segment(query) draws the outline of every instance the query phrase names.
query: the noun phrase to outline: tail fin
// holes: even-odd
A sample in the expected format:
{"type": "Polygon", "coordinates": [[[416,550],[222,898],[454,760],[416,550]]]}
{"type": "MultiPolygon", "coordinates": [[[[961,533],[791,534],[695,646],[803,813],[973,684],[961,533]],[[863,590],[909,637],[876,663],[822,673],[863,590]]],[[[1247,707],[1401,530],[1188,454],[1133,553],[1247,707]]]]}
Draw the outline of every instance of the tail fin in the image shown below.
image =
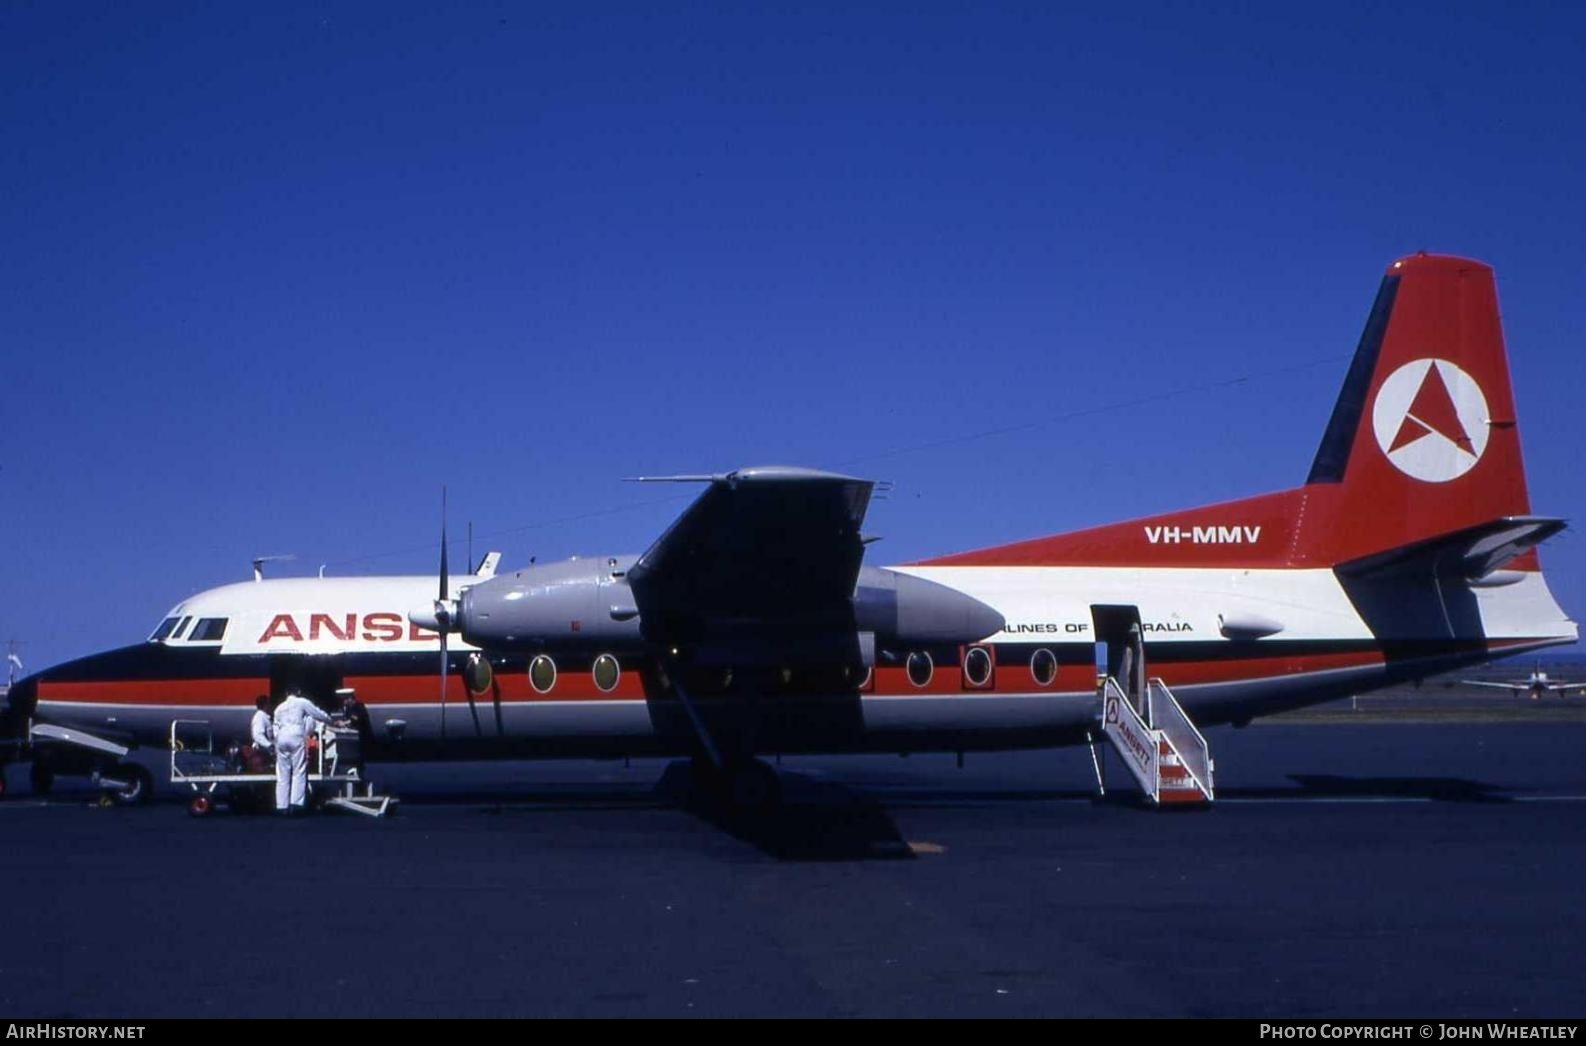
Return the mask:
{"type": "Polygon", "coordinates": [[[930,565],[1021,565],[1307,567],[1354,565],[1373,570],[1408,553],[1440,560],[1454,549],[1477,570],[1508,564],[1535,569],[1530,547],[1562,526],[1558,521],[1528,521],[1529,507],[1492,269],[1476,261],[1422,253],[1395,261],[1387,270],[1305,485],[1291,490],[922,561],[930,565]]]}
{"type": "Polygon", "coordinates": [[[1297,558],[1348,561],[1530,511],[1492,269],[1478,261],[1422,254],[1397,260],[1387,270],[1307,481],[1307,501],[1325,503],[1328,511],[1315,513],[1297,536],[1297,558]]]}

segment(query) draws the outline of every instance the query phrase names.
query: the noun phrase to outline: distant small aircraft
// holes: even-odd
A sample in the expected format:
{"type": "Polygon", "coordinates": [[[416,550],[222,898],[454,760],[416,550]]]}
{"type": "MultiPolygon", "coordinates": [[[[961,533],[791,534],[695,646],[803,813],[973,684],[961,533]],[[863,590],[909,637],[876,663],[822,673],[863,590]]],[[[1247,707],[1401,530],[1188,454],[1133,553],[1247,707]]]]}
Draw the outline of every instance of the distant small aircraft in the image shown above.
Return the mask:
{"type": "Polygon", "coordinates": [[[1545,694],[1556,694],[1567,697],[1571,692],[1586,693],[1586,682],[1559,682],[1550,680],[1548,675],[1539,664],[1528,677],[1520,680],[1504,681],[1459,680],[1463,685],[1505,689],[1516,695],[1528,694],[1531,700],[1538,700],[1545,694]]]}

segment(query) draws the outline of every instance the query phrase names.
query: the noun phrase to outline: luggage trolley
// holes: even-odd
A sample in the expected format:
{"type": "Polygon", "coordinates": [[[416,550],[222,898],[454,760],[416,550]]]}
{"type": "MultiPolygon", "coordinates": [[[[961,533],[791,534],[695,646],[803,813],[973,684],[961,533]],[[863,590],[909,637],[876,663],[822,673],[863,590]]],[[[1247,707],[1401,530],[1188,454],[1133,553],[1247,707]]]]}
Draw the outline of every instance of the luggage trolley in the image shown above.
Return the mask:
{"type": "MultiPolygon", "coordinates": [[[[170,723],[170,779],[173,785],[188,785],[193,793],[188,812],[195,817],[207,816],[221,799],[238,812],[257,812],[273,808],[276,776],[273,769],[266,773],[247,765],[241,746],[234,746],[225,753],[216,753],[209,720],[176,719],[170,723]]],[[[308,779],[310,795],[321,805],[373,817],[383,817],[397,801],[395,797],[376,794],[372,783],[363,779],[358,754],[360,740],[356,731],[331,727],[323,732],[324,741],[311,747],[308,779]]]]}

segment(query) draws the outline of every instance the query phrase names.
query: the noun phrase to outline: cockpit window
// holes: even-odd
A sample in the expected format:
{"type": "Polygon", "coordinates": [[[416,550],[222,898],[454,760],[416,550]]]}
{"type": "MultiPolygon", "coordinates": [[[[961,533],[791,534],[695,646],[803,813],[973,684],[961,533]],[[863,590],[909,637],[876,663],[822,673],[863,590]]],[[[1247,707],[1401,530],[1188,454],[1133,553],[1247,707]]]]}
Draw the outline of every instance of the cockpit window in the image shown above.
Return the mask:
{"type": "Polygon", "coordinates": [[[173,616],[164,619],[149,638],[150,643],[163,640],[168,637],[180,619],[177,617],[173,616]]]}
{"type": "Polygon", "coordinates": [[[198,621],[189,637],[189,642],[204,642],[219,641],[224,638],[228,622],[227,618],[205,618],[198,621]]]}
{"type": "Polygon", "coordinates": [[[183,616],[170,634],[169,638],[173,640],[180,639],[193,619],[189,616],[185,617],[183,616]]]}

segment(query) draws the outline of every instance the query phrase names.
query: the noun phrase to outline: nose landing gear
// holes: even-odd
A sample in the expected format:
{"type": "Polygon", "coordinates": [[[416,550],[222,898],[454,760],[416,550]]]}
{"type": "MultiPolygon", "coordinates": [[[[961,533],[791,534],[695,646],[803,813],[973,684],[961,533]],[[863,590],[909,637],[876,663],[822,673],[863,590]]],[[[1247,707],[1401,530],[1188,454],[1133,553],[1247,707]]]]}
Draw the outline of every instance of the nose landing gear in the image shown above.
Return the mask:
{"type": "Polygon", "coordinates": [[[92,775],[96,784],[107,789],[107,794],[115,804],[122,806],[135,806],[147,803],[153,794],[154,786],[152,774],[144,767],[136,763],[123,761],[92,775]]]}

